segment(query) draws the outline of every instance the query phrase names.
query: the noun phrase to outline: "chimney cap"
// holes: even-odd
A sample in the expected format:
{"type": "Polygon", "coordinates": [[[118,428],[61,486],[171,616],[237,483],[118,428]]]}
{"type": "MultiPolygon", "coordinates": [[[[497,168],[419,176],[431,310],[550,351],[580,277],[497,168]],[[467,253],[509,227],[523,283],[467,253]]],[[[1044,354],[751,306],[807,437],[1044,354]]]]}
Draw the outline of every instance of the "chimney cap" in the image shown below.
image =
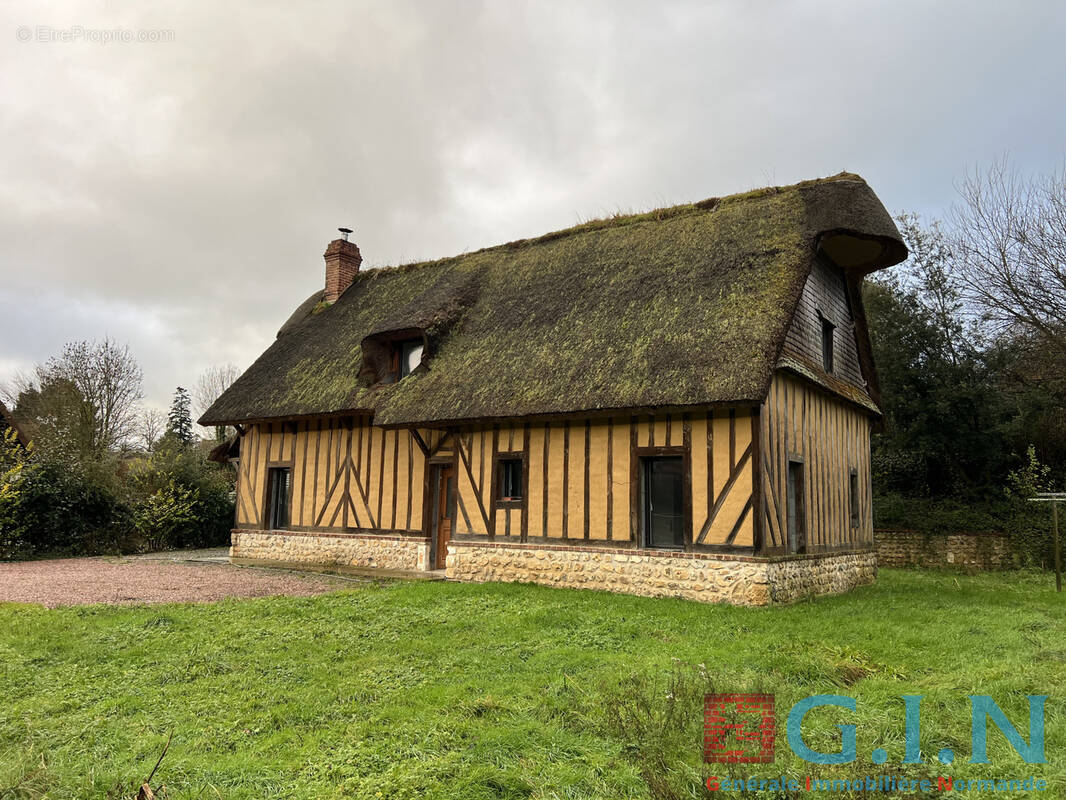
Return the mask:
{"type": "Polygon", "coordinates": [[[343,235],[344,241],[348,241],[349,235],[353,232],[352,229],[345,227],[341,227],[337,229],[343,235]]]}

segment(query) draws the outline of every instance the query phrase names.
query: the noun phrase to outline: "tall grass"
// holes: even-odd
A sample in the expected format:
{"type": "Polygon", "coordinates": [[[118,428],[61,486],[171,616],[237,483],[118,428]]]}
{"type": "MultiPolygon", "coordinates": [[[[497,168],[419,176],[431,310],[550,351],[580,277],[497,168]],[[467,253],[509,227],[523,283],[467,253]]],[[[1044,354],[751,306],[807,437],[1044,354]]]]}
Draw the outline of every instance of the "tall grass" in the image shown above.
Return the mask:
{"type": "Polygon", "coordinates": [[[166,784],[169,798],[680,798],[709,796],[700,784],[709,774],[850,777],[866,774],[1005,776],[1036,774],[1051,782],[1046,798],[1066,796],[1066,737],[1058,693],[1066,683],[1066,611],[1045,575],[1021,572],[970,576],[884,569],[876,584],[842,596],[771,609],[746,609],[531,586],[396,582],[311,598],[274,598],[195,605],[45,609],[0,605],[0,798],[101,798],[146,777],[170,734],[174,740],[153,782],[166,784]],[[776,761],[761,765],[703,764],[701,751],[702,693],[709,690],[774,692],[778,709],[776,761]],[[990,694],[1025,734],[1026,694],[1048,694],[1047,765],[1025,765],[995,730],[989,732],[991,765],[968,765],[970,733],[968,694],[990,694]],[[823,708],[809,714],[803,732],[808,746],[828,752],[840,749],[840,722],[858,725],[858,762],[840,767],[812,766],[790,754],[783,718],[792,704],[815,692],[855,696],[857,712],[823,708]],[[922,694],[921,765],[903,767],[903,694],[922,694]],[[960,755],[951,767],[936,764],[935,754],[944,746],[960,755]],[[878,746],[889,751],[889,763],[875,767],[869,755],[878,746]]]}

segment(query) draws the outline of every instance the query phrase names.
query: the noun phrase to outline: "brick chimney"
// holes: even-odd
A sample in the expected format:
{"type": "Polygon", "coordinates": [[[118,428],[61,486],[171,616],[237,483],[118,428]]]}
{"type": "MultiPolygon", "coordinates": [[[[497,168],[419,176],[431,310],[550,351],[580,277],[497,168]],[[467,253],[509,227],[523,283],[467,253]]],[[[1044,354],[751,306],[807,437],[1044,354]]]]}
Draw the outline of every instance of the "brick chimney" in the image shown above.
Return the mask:
{"type": "Polygon", "coordinates": [[[347,236],[350,231],[346,231],[343,238],[339,238],[330,242],[324,254],[326,268],[324,298],[325,302],[334,303],[339,297],[353,282],[362,262],[361,254],[357,245],[347,240],[347,236]]]}

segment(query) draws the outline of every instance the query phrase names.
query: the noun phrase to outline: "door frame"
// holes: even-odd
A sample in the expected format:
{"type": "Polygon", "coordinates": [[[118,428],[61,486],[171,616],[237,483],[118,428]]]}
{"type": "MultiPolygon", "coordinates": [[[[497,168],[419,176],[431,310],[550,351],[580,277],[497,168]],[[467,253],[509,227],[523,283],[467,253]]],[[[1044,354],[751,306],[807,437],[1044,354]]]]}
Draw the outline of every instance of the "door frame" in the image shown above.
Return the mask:
{"type": "Polygon", "coordinates": [[[632,447],[631,480],[631,521],[633,540],[640,549],[668,552],[688,551],[693,550],[691,471],[691,458],[689,448],[682,446],[664,446],[660,447],[632,447]],[[682,457],[682,493],[683,543],[680,548],[649,548],[647,544],[644,493],[644,459],[661,457],[682,457]]]}
{"type": "MultiPolygon", "coordinates": [[[[456,492],[458,492],[458,479],[457,460],[454,456],[432,458],[426,462],[426,469],[424,485],[424,497],[431,498],[429,502],[424,502],[424,522],[423,529],[429,540],[429,549],[427,563],[427,570],[440,569],[437,565],[439,560],[438,545],[438,527],[440,516],[439,509],[441,489],[441,480],[445,469],[451,469],[456,481],[456,492]]],[[[456,520],[452,518],[452,529],[449,541],[454,537],[456,520]]]]}

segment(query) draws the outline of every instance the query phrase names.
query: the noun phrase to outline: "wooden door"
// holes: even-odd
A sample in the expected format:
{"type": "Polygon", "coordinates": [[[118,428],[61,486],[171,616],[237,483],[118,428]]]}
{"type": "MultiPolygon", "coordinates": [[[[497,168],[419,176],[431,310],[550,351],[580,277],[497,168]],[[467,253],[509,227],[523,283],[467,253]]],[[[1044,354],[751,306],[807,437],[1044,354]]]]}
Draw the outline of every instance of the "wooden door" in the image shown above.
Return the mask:
{"type": "Polygon", "coordinates": [[[455,471],[453,465],[443,465],[437,469],[436,494],[436,509],[434,550],[435,554],[433,569],[442,569],[446,567],[447,551],[447,545],[451,538],[456,506],[456,488],[455,471]]]}

